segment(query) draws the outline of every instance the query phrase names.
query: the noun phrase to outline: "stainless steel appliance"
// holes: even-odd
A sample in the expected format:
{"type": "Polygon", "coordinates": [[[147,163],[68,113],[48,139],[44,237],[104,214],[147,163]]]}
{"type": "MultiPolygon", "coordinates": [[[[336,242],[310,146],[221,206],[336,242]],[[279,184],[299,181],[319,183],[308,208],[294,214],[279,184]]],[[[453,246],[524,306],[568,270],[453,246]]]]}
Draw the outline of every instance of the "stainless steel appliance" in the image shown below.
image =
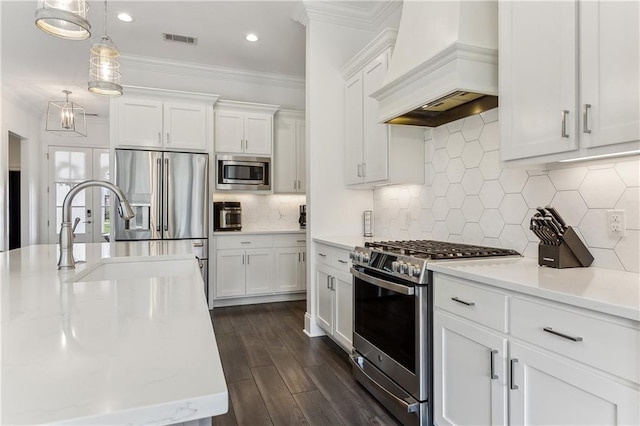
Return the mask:
{"type": "Polygon", "coordinates": [[[205,284],[205,295],[208,291],[208,233],[207,229],[208,203],[208,154],[115,149],[115,182],[125,193],[135,214],[134,219],[126,220],[116,217],[113,223],[115,230],[115,239],[119,241],[148,240],[189,239],[193,240],[205,284]]]}
{"type": "Polygon", "coordinates": [[[241,202],[214,202],[214,231],[240,231],[242,228],[242,222],[241,217],[242,215],[241,202]]]}
{"type": "Polygon", "coordinates": [[[352,370],[355,378],[399,420],[405,425],[432,425],[432,320],[433,314],[432,299],[432,273],[426,269],[428,262],[496,256],[520,256],[513,250],[427,240],[419,241],[393,241],[365,243],[365,247],[358,247],[351,253],[354,301],[352,370]]]}
{"type": "Polygon", "coordinates": [[[299,222],[298,220],[301,229],[306,229],[307,220],[306,219],[306,205],[300,205],[299,208],[299,222]]]}
{"type": "Polygon", "coordinates": [[[217,155],[216,158],[217,171],[216,176],[216,189],[221,190],[250,191],[271,191],[270,177],[271,169],[271,159],[268,157],[258,157],[227,155],[217,155]]]}

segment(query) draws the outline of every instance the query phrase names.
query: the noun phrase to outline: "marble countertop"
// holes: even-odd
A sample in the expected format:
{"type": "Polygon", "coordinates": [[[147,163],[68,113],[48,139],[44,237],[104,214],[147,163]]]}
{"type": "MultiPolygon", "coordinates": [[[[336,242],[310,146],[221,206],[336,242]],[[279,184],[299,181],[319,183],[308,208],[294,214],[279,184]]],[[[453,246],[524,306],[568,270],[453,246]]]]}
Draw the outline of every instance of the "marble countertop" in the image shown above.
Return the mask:
{"type": "Polygon", "coordinates": [[[459,260],[428,263],[428,269],[502,288],[605,313],[624,318],[640,321],[640,274],[636,273],[592,267],[557,269],[539,266],[536,258],[517,258],[483,259],[464,261],[459,260]]]}
{"type": "Polygon", "coordinates": [[[189,241],[164,241],[160,242],[120,242],[97,244],[75,244],[74,249],[75,260],[85,260],[72,272],[57,272],[58,249],[56,245],[37,245],[0,253],[0,265],[2,364],[2,408],[0,424],[156,424],[162,425],[189,421],[225,413],[228,408],[228,394],[214,333],[204,295],[202,278],[189,241]],[[118,279],[90,281],[84,277],[103,264],[125,262],[138,267],[138,275],[121,274],[118,279]],[[171,261],[183,265],[179,272],[159,272],[157,265],[171,261]]]}
{"type": "Polygon", "coordinates": [[[321,237],[314,237],[313,240],[315,242],[332,246],[338,248],[348,250],[353,250],[357,246],[364,246],[364,242],[379,241],[384,239],[374,237],[352,236],[323,236],[321,237]]]}

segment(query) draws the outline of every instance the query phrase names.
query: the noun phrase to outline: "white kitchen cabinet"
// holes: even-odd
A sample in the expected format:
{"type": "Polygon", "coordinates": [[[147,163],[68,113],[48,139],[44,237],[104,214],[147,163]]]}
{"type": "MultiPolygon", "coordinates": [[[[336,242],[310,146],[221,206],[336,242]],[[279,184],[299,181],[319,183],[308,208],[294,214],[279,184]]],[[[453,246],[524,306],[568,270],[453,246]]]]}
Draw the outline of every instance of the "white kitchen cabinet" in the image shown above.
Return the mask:
{"type": "Polygon", "coordinates": [[[542,351],[517,342],[509,342],[509,348],[511,368],[510,393],[510,424],[515,425],[606,425],[636,425],[640,420],[638,413],[640,393],[636,390],[600,374],[597,370],[586,368],[574,362],[562,358],[550,352],[542,351]]]}
{"type": "Polygon", "coordinates": [[[420,127],[380,124],[378,118],[378,102],[369,96],[382,86],[395,40],[396,31],[385,30],[345,65],[341,71],[345,81],[345,184],[363,188],[370,188],[374,185],[393,184],[424,183],[424,129],[420,127]]]}
{"type": "Polygon", "coordinates": [[[212,140],[212,122],[213,106],[219,98],[215,95],[205,95],[150,89],[128,89],[125,95],[112,101],[111,106],[111,137],[113,147],[120,147],[149,148],[171,150],[206,151],[210,145],[208,141],[212,140]]]}
{"type": "Polygon", "coordinates": [[[637,2],[607,1],[562,1],[542,2],[525,1],[521,2],[501,2],[499,6],[500,44],[500,106],[501,154],[504,161],[526,159],[541,163],[594,155],[624,152],[638,148],[640,137],[640,59],[640,37],[637,29],[640,22],[640,6],[637,2]]]}
{"type": "Polygon", "coordinates": [[[306,129],[304,112],[296,111],[281,110],[276,113],[275,122],[274,159],[273,163],[274,173],[274,192],[279,193],[305,193],[306,189],[305,176],[306,176],[305,141],[305,135],[306,129]]]}
{"type": "Polygon", "coordinates": [[[315,272],[316,286],[316,322],[328,335],[348,352],[352,351],[353,329],[353,307],[352,280],[349,272],[348,251],[321,244],[316,244],[316,250],[317,260],[315,272]]]}
{"type": "Polygon", "coordinates": [[[216,299],[235,298],[304,292],[306,288],[306,238],[304,234],[298,233],[293,234],[215,235],[216,276],[214,293],[216,299]]]}
{"type": "Polygon", "coordinates": [[[434,315],[434,365],[438,366],[434,379],[434,422],[440,426],[464,424],[507,425],[506,411],[507,403],[505,368],[507,343],[506,337],[449,314],[437,311],[434,315]]]}
{"type": "Polygon", "coordinates": [[[249,154],[270,156],[272,152],[273,136],[273,117],[278,107],[274,105],[255,104],[231,101],[220,101],[216,107],[215,114],[215,153],[249,154]]]}
{"type": "Polygon", "coordinates": [[[499,291],[493,287],[440,273],[434,273],[434,419],[436,424],[527,424],[531,425],[608,424],[638,424],[640,417],[639,367],[640,323],[544,300],[511,291],[499,291]]]}

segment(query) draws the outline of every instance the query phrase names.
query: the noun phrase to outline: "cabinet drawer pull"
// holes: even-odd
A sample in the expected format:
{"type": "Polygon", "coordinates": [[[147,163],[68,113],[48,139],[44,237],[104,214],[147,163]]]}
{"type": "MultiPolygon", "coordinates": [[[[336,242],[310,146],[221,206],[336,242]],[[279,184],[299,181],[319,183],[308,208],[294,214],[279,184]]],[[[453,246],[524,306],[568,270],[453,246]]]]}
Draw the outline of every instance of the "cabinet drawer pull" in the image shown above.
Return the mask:
{"type": "Polygon", "coordinates": [[[302,253],[298,252],[298,262],[302,261],[301,260],[301,254],[302,253]]]}
{"type": "Polygon", "coordinates": [[[166,140],[167,144],[170,144],[170,134],[171,133],[167,132],[167,136],[166,140]]]}
{"type": "Polygon", "coordinates": [[[358,177],[362,177],[362,164],[358,164],[357,167],[357,173],[358,177]]]}
{"type": "Polygon", "coordinates": [[[578,337],[570,336],[568,335],[554,330],[550,327],[544,327],[543,330],[544,331],[563,338],[570,340],[574,342],[578,342],[583,341],[583,337],[578,337]]]}
{"type": "Polygon", "coordinates": [[[249,241],[242,241],[241,244],[251,244],[251,242],[249,241]]]}
{"type": "Polygon", "coordinates": [[[510,384],[509,386],[511,390],[516,390],[520,388],[518,386],[514,384],[514,364],[518,362],[518,358],[515,358],[510,360],[510,384]]]}
{"type": "Polygon", "coordinates": [[[494,357],[498,352],[498,350],[492,350],[494,349],[490,350],[490,377],[493,381],[493,379],[497,379],[499,378],[495,373],[494,357]]]}
{"type": "Polygon", "coordinates": [[[453,297],[450,299],[458,303],[468,306],[475,306],[475,302],[469,302],[462,300],[457,297],[453,297]]]}
{"type": "Polygon", "coordinates": [[[245,262],[245,255],[242,255],[242,263],[244,266],[245,262]]]}
{"type": "Polygon", "coordinates": [[[362,166],[362,177],[366,177],[367,176],[366,171],[366,163],[363,163],[362,166]]]}
{"type": "Polygon", "coordinates": [[[569,138],[569,134],[567,131],[567,119],[569,114],[569,110],[563,110],[562,113],[562,118],[561,137],[564,138],[569,138]]]}
{"type": "Polygon", "coordinates": [[[322,257],[326,257],[326,254],[322,253],[318,253],[318,255],[322,257]]]}
{"type": "Polygon", "coordinates": [[[158,144],[161,145],[162,145],[162,137],[161,132],[158,132],[158,144]]]}
{"type": "Polygon", "coordinates": [[[347,264],[348,262],[344,260],[340,259],[339,258],[338,262],[343,264],[347,264]]]}
{"type": "Polygon", "coordinates": [[[591,108],[591,104],[585,104],[584,106],[583,119],[583,132],[589,134],[592,132],[589,128],[588,119],[589,121],[589,111],[591,108]]]}
{"type": "Polygon", "coordinates": [[[307,241],[305,240],[296,240],[296,242],[300,243],[304,243],[307,241]]]}
{"type": "Polygon", "coordinates": [[[327,288],[330,289],[331,289],[331,276],[327,276],[327,288]]]}

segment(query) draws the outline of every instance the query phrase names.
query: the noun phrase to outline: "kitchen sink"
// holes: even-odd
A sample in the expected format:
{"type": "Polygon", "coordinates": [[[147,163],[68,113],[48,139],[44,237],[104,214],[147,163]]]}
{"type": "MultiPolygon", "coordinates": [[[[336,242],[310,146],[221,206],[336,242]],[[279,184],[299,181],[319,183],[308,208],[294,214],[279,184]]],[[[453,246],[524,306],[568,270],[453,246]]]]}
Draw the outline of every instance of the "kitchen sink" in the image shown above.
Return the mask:
{"type": "Polygon", "coordinates": [[[169,277],[185,275],[191,275],[199,273],[194,264],[194,260],[188,259],[182,260],[144,261],[109,261],[101,263],[77,274],[70,280],[74,282],[85,281],[120,280],[128,280],[157,277],[169,277]]]}

